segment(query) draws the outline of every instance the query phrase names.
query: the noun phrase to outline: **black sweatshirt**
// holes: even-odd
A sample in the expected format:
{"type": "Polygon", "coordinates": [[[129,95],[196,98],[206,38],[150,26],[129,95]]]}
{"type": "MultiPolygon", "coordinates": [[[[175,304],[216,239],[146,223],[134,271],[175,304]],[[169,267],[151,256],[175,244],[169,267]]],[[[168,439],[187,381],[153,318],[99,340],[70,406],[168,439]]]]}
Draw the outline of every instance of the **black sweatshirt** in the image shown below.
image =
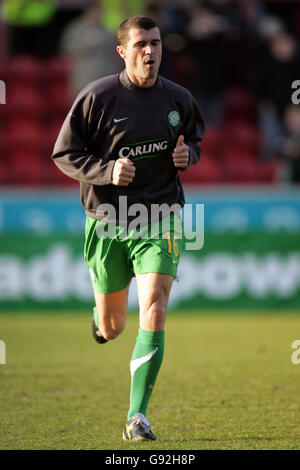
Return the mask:
{"type": "Polygon", "coordinates": [[[62,172],[80,182],[81,201],[87,215],[101,219],[96,213],[98,207],[103,203],[111,203],[118,210],[119,196],[127,196],[128,206],[137,203],[145,204],[150,214],[150,204],[184,205],[184,195],[177,169],[174,165],[171,153],[174,149],[179,135],[184,134],[184,141],[189,147],[190,156],[188,167],[199,161],[201,151],[198,145],[204,135],[204,124],[198,107],[190,92],[184,88],[160,76],[154,86],[146,88],[133,85],[125,70],[121,74],[111,75],[91,83],[80,92],[63,124],[55,145],[52,157],[62,172]],[[134,163],[136,171],[133,181],[127,186],[117,186],[112,184],[112,174],[115,161],[121,157],[129,157],[134,163]]]}

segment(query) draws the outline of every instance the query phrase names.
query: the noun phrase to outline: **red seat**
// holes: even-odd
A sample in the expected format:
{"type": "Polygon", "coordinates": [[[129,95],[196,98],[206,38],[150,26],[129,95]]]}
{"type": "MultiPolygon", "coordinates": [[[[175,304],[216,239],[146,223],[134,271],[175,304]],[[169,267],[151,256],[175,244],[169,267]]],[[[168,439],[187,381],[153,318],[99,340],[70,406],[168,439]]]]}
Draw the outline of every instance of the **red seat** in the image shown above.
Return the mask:
{"type": "Polygon", "coordinates": [[[257,177],[256,167],[255,163],[250,160],[239,159],[234,162],[225,162],[225,177],[227,182],[234,183],[253,183],[257,181],[256,175],[257,177]]]}
{"type": "Polygon", "coordinates": [[[79,182],[76,180],[69,177],[62,172],[56,165],[54,161],[50,158],[47,165],[48,165],[48,171],[47,180],[48,184],[50,184],[56,186],[78,186],[79,182]]]}
{"type": "Polygon", "coordinates": [[[0,161],[2,161],[4,159],[8,152],[8,141],[6,133],[1,127],[0,129],[0,161]]]}
{"type": "Polygon", "coordinates": [[[69,186],[74,186],[79,185],[77,181],[65,175],[56,165],[51,156],[53,152],[55,143],[62,125],[62,120],[58,120],[53,123],[49,128],[47,134],[45,135],[44,148],[44,161],[43,159],[44,168],[47,174],[46,177],[46,183],[50,185],[69,186]]]}
{"type": "Polygon", "coordinates": [[[233,148],[248,151],[248,152],[258,154],[259,150],[260,142],[260,133],[256,126],[245,121],[241,120],[235,120],[229,122],[224,126],[222,140],[223,148],[227,150],[233,148]]]}
{"type": "Polygon", "coordinates": [[[49,101],[48,110],[51,114],[52,118],[57,119],[64,119],[68,113],[72,103],[71,95],[69,91],[69,87],[63,84],[55,84],[49,88],[49,92],[48,99],[49,101]]]}
{"type": "Polygon", "coordinates": [[[9,66],[9,62],[5,60],[0,60],[0,79],[7,83],[8,73],[9,66]]]}
{"type": "Polygon", "coordinates": [[[40,159],[40,154],[38,153],[26,150],[18,150],[11,153],[11,164],[12,166],[10,170],[13,184],[27,185],[31,184],[38,185],[44,183],[43,178],[43,171],[40,159]]]}
{"type": "Polygon", "coordinates": [[[239,159],[233,165],[233,162],[225,162],[225,170],[227,182],[234,183],[269,183],[277,181],[277,166],[275,162],[267,163],[258,162],[252,159],[248,160],[239,159]]]}
{"type": "MultiPolygon", "coordinates": [[[[7,118],[8,113],[7,112],[7,104],[0,104],[0,129],[2,129],[6,126],[8,117],[7,118]]],[[[7,99],[6,97],[6,101],[7,103],[7,99]]]]}
{"type": "Polygon", "coordinates": [[[192,83],[194,78],[195,70],[195,64],[193,60],[184,54],[176,54],[176,58],[174,56],[170,64],[171,70],[171,75],[176,76],[176,82],[181,85],[187,87],[189,90],[192,86],[192,83]]]}
{"type": "Polygon", "coordinates": [[[27,117],[39,120],[43,117],[45,108],[45,102],[42,94],[36,90],[30,87],[25,86],[16,85],[9,88],[8,98],[7,103],[7,112],[12,119],[14,116],[23,117],[27,117]]]}
{"type": "Polygon", "coordinates": [[[220,152],[221,136],[219,131],[210,126],[207,126],[206,128],[204,141],[200,142],[200,146],[204,155],[207,153],[211,155],[218,156],[220,152]]]}
{"type": "Polygon", "coordinates": [[[278,182],[279,174],[279,167],[277,161],[272,161],[274,162],[257,162],[258,168],[259,181],[263,183],[273,183],[278,182]]]}
{"type": "Polygon", "coordinates": [[[42,144],[42,150],[44,155],[52,157],[51,156],[53,152],[54,146],[58,136],[60,129],[62,125],[62,120],[58,120],[60,121],[54,121],[54,123],[48,126],[46,126],[46,128],[41,138],[42,144]]]}
{"type": "Polygon", "coordinates": [[[7,72],[7,79],[9,84],[18,83],[32,83],[39,84],[41,80],[43,72],[43,65],[41,61],[33,57],[29,56],[18,56],[11,59],[7,72]]]}
{"type": "Polygon", "coordinates": [[[235,87],[227,90],[224,95],[225,119],[232,118],[243,118],[251,121],[255,119],[257,110],[256,109],[256,100],[251,91],[245,88],[235,87]]]}
{"type": "Polygon", "coordinates": [[[8,146],[11,152],[14,152],[23,150],[36,152],[40,152],[42,147],[43,137],[43,128],[35,122],[27,120],[21,120],[17,119],[12,121],[9,126],[7,132],[8,146]]]}
{"type": "Polygon", "coordinates": [[[211,155],[207,154],[202,157],[197,165],[194,165],[186,171],[180,172],[180,177],[184,183],[217,183],[223,181],[223,168],[222,164],[211,155]]]}
{"type": "Polygon", "coordinates": [[[42,155],[46,157],[44,158],[50,158],[53,152],[55,141],[51,136],[50,134],[46,133],[45,132],[43,136],[41,139],[41,147],[42,155]]]}
{"type": "Polygon", "coordinates": [[[46,61],[45,65],[44,74],[49,86],[51,87],[55,85],[60,86],[58,85],[69,87],[70,76],[71,68],[71,63],[67,59],[60,57],[56,57],[46,61]]]}
{"type": "Polygon", "coordinates": [[[58,136],[63,123],[63,119],[61,118],[58,119],[56,119],[49,128],[49,137],[50,135],[53,142],[53,146],[58,136]]]}
{"type": "Polygon", "coordinates": [[[232,145],[233,146],[229,146],[223,151],[222,156],[222,161],[226,162],[233,165],[241,161],[256,161],[257,159],[257,154],[244,149],[239,148],[232,145]]]}
{"type": "MultiPolygon", "coordinates": [[[[10,165],[6,164],[8,163],[1,162],[0,165],[0,184],[2,185],[6,185],[10,184],[11,180],[10,165]]],[[[0,154],[0,158],[1,160],[1,156],[0,154]]]]}
{"type": "Polygon", "coordinates": [[[68,77],[71,71],[72,67],[72,66],[69,60],[63,57],[58,56],[60,57],[54,57],[47,60],[45,64],[47,75],[50,79],[54,79],[68,77]]]}

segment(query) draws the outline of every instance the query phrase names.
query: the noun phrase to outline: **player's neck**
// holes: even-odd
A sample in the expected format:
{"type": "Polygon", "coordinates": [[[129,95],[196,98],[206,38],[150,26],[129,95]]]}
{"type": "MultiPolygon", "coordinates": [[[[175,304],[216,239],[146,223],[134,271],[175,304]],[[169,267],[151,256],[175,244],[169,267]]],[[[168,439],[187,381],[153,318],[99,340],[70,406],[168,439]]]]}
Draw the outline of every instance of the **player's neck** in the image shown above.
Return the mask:
{"type": "Polygon", "coordinates": [[[136,76],[132,74],[127,70],[126,70],[129,80],[135,85],[139,87],[148,88],[154,86],[157,80],[157,76],[156,76],[153,78],[146,79],[139,77],[136,76]]]}

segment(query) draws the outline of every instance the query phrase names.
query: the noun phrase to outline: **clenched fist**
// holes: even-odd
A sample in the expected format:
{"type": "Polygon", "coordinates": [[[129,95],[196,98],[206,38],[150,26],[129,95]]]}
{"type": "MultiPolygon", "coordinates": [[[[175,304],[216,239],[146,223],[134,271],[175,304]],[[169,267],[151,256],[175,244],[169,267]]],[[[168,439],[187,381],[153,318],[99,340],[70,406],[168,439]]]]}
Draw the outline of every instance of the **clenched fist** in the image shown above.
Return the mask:
{"type": "Polygon", "coordinates": [[[116,185],[117,186],[127,186],[132,182],[135,175],[135,167],[133,163],[130,159],[126,158],[120,158],[116,160],[113,170],[112,177],[112,184],[116,185]]]}
{"type": "Polygon", "coordinates": [[[174,165],[175,167],[180,168],[184,168],[188,165],[189,159],[189,147],[184,142],[184,136],[180,135],[177,141],[176,146],[172,154],[174,165]]]}

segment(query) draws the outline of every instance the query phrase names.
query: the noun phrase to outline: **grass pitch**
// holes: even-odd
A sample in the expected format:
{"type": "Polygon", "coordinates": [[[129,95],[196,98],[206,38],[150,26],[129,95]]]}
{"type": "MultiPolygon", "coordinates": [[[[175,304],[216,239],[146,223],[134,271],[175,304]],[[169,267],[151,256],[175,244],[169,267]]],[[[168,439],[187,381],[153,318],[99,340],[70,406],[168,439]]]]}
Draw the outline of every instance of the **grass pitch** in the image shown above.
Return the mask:
{"type": "Polygon", "coordinates": [[[243,315],[211,314],[192,315],[183,312],[168,316],[166,327],[166,345],[164,361],[150,403],[147,415],[159,440],[154,442],[138,443],[123,442],[121,437],[127,415],[130,384],[129,363],[138,327],[137,314],[129,315],[125,332],[117,339],[101,346],[92,339],[89,315],[51,314],[36,315],[6,314],[0,316],[0,339],[6,342],[7,364],[0,366],[0,449],[153,449],[157,450],[202,449],[300,449],[300,365],[293,365],[291,361],[293,340],[300,339],[300,316],[280,314],[243,315]]]}

